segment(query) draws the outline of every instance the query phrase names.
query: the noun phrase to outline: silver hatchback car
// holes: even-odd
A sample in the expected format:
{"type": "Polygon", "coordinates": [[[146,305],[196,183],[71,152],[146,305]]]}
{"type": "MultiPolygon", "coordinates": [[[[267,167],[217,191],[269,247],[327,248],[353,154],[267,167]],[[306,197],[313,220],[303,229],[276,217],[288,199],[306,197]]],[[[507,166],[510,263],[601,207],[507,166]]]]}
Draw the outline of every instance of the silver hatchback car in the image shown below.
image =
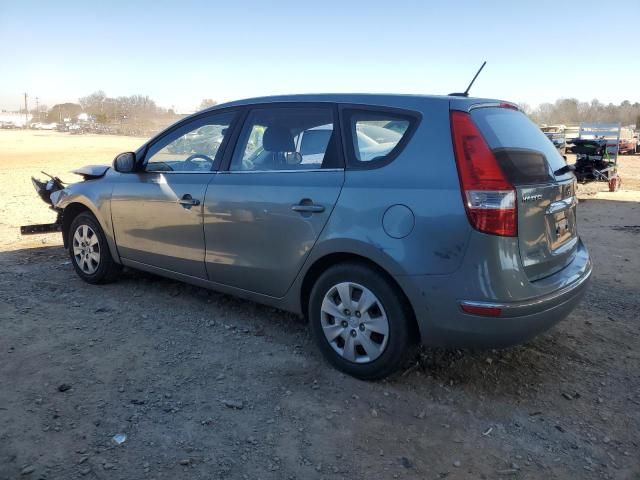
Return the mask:
{"type": "Polygon", "coordinates": [[[59,214],[55,224],[23,226],[23,234],[60,230],[76,271],[84,281],[97,284],[114,280],[122,266],[140,269],[305,315],[319,349],[334,366],[361,379],[380,379],[397,369],[412,344],[451,347],[502,347],[524,341],[569,315],[584,291],[592,270],[589,254],[577,234],[575,176],[546,136],[512,103],[458,96],[421,96],[338,94],[271,97],[239,101],[210,108],[179,121],[134,151],[118,155],[111,166],[88,166],[77,171],[85,180],[65,187],[55,178],[47,182],[33,181],[38,192],[59,214]]]}

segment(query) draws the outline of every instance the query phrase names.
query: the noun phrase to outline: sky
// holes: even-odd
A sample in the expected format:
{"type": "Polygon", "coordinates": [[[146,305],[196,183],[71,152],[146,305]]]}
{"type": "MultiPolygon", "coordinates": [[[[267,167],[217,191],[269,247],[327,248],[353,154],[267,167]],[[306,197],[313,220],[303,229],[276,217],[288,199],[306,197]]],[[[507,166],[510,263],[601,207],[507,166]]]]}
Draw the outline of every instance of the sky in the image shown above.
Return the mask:
{"type": "Polygon", "coordinates": [[[23,103],[23,94],[50,106],[62,102],[76,102],[78,98],[102,89],[109,96],[147,94],[161,106],[187,113],[195,110],[204,97],[221,102],[248,97],[292,93],[340,92],[442,94],[464,90],[483,60],[488,63],[471,91],[474,96],[498,98],[534,105],[572,96],[584,102],[596,98],[604,102],[640,101],[639,0],[593,1],[492,1],[324,0],[312,2],[300,0],[170,1],[58,1],[0,0],[0,109],[17,110],[23,103]]]}

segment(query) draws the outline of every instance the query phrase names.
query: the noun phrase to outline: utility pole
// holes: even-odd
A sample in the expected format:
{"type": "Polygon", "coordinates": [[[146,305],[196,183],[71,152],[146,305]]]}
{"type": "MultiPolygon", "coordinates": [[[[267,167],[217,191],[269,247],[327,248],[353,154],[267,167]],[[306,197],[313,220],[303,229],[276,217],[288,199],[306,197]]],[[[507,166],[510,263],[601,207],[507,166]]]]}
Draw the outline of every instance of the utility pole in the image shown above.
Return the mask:
{"type": "Polygon", "coordinates": [[[36,102],[36,109],[37,117],[38,121],[40,121],[40,117],[39,102],[39,97],[37,97],[35,98],[36,102]]]}
{"type": "Polygon", "coordinates": [[[27,101],[28,95],[27,93],[24,93],[24,97],[25,113],[25,128],[27,128],[28,118],[28,105],[27,101]]]}

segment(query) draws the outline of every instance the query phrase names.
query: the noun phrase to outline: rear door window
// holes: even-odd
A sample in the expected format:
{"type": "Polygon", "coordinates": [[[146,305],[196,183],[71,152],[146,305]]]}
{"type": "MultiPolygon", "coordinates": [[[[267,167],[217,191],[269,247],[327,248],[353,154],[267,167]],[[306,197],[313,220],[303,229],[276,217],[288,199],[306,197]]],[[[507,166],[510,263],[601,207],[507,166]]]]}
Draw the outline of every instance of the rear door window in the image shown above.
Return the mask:
{"type": "MultiPolygon", "coordinates": [[[[519,111],[507,108],[497,108],[488,107],[471,110],[472,117],[490,147],[493,151],[505,174],[514,185],[533,184],[549,182],[556,180],[553,173],[566,165],[565,161],[558,151],[541,130],[526,115],[519,111]]],[[[572,174],[568,173],[565,177],[569,178],[572,174]]]]}
{"type": "Polygon", "coordinates": [[[230,171],[255,171],[310,170],[333,168],[339,168],[343,166],[340,154],[338,133],[334,126],[334,106],[277,106],[251,109],[241,132],[230,166],[230,171]]]}
{"type": "Polygon", "coordinates": [[[344,112],[347,134],[347,148],[350,167],[361,168],[374,168],[388,163],[393,160],[406,144],[417,124],[417,117],[411,114],[404,115],[386,111],[364,110],[345,108],[344,112]]]}

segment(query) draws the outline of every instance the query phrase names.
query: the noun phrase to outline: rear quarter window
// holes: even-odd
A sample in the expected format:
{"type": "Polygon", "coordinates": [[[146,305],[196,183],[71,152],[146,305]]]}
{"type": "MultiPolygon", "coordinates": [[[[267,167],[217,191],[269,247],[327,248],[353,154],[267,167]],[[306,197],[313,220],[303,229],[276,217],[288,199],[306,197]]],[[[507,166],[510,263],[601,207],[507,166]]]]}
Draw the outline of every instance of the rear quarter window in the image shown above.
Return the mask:
{"type": "Polygon", "coordinates": [[[491,149],[493,150],[505,173],[514,184],[529,184],[542,183],[555,180],[553,173],[567,164],[548,137],[523,113],[515,110],[504,108],[478,108],[471,111],[471,115],[491,149]]]}
{"type": "Polygon", "coordinates": [[[352,168],[376,168],[389,163],[399,154],[409,140],[419,121],[419,116],[410,111],[406,113],[372,109],[359,109],[345,108],[342,113],[345,122],[348,159],[348,166],[352,168]]]}

